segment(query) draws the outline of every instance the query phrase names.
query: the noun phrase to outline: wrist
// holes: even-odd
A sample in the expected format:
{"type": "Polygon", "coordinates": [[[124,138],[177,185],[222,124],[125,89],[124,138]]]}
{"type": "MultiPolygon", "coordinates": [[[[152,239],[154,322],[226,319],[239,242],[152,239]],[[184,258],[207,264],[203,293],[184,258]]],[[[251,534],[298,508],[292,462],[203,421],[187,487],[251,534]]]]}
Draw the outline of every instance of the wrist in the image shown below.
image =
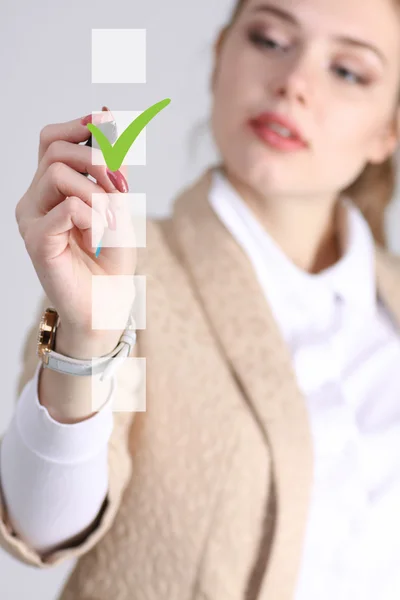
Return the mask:
{"type": "Polygon", "coordinates": [[[94,331],[90,334],[86,335],[81,333],[77,333],[67,329],[63,329],[62,323],[60,323],[57,329],[55,340],[54,350],[59,353],[73,358],[87,360],[105,355],[112,351],[117,345],[123,331],[113,330],[102,332],[98,332],[94,331]]]}

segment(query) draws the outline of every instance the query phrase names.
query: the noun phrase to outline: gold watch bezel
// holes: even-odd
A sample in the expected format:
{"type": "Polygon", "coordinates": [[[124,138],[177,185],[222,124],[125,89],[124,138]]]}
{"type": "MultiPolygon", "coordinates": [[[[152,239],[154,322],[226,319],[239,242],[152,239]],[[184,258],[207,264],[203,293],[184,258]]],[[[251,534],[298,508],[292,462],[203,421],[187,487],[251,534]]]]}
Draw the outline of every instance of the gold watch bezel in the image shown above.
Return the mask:
{"type": "Polygon", "coordinates": [[[43,313],[40,321],[37,339],[37,355],[45,362],[47,362],[49,352],[54,349],[56,332],[59,322],[59,316],[56,310],[49,306],[43,313]]]}

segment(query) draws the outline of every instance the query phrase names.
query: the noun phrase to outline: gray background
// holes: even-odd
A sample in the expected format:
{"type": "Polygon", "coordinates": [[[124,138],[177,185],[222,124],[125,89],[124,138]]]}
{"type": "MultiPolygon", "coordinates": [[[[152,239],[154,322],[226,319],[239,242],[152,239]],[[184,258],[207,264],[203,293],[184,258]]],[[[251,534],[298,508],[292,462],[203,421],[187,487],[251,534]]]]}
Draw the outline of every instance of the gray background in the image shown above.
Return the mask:
{"type": "MultiPolygon", "coordinates": [[[[168,214],[175,195],[217,157],[211,136],[201,124],[207,121],[210,108],[209,80],[212,62],[212,44],[219,28],[228,16],[233,0],[203,0],[199,2],[184,0],[116,0],[109,2],[102,0],[55,0],[21,1],[3,0],[0,4],[1,128],[2,142],[8,145],[0,148],[2,184],[1,203],[2,208],[1,263],[2,273],[2,341],[0,348],[3,369],[0,411],[0,435],[5,431],[13,413],[16,400],[16,384],[21,365],[21,353],[27,330],[33,323],[42,289],[19,233],[14,214],[15,206],[28,187],[36,170],[39,134],[45,124],[71,120],[107,106],[112,110],[143,110],[163,98],[171,97],[172,103],[156,117],[156,126],[147,128],[147,165],[129,167],[130,191],[146,193],[148,216],[168,214]],[[147,32],[147,82],[143,84],[91,84],[91,32],[92,28],[145,28],[147,32]]],[[[75,562],[70,562],[48,570],[40,570],[23,565],[0,549],[0,596],[5,600],[54,599],[75,562]]],[[[400,201],[395,193],[396,200],[386,215],[391,249],[400,254],[400,201]]]]}

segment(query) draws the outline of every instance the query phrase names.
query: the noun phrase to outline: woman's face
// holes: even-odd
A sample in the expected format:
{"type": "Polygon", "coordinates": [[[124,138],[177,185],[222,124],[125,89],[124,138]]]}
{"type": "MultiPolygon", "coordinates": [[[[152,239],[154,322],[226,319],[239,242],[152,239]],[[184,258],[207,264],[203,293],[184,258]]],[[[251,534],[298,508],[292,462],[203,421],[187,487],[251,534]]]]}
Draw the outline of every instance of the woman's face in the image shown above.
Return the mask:
{"type": "Polygon", "coordinates": [[[396,119],[400,84],[400,17],[394,0],[282,0],[247,0],[236,21],[228,32],[218,54],[213,82],[212,129],[225,166],[234,176],[264,194],[317,195],[340,191],[354,181],[368,162],[381,162],[394,151],[397,143],[396,119]],[[275,112],[292,120],[307,141],[307,146],[290,152],[280,150],[260,139],[249,125],[249,120],[266,111],[275,112]],[[345,38],[355,39],[361,43],[349,43],[345,38]]]}

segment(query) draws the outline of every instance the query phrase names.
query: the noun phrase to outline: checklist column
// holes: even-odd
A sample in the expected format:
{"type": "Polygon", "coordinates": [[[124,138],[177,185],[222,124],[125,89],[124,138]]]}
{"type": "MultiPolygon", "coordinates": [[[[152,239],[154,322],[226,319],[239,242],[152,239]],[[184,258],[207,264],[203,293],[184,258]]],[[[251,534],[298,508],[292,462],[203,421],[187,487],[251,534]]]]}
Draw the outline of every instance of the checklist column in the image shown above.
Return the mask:
{"type": "MultiPolygon", "coordinates": [[[[146,29],[92,29],[92,41],[91,80],[93,84],[129,84],[146,83],[146,29]]],[[[130,326],[135,330],[146,329],[146,275],[92,275],[92,328],[97,330],[116,329],[123,330],[127,325],[127,300],[132,307],[130,314],[130,326]]],[[[142,192],[132,193],[109,193],[108,198],[116,216],[116,226],[114,230],[106,229],[101,238],[101,248],[137,248],[146,246],[146,194],[142,192]]],[[[113,401],[112,410],[116,412],[141,412],[146,410],[146,359],[142,357],[113,358],[119,362],[115,375],[116,379],[135,378],[137,393],[133,398],[124,400],[124,406],[118,398],[118,386],[113,401]]],[[[146,165],[146,132],[145,127],[139,134],[125,156],[122,164],[127,166],[146,165]]],[[[117,125],[118,137],[143,111],[137,110],[116,110],[112,106],[112,113],[117,125]]],[[[92,146],[92,164],[107,164],[94,136],[92,146]]],[[[92,194],[93,212],[100,209],[96,205],[101,203],[101,194],[92,194]]],[[[95,248],[100,241],[96,237],[96,229],[92,226],[92,244],[95,248]]],[[[92,387],[92,397],[93,411],[98,409],[95,404],[96,395],[92,387]]]]}

